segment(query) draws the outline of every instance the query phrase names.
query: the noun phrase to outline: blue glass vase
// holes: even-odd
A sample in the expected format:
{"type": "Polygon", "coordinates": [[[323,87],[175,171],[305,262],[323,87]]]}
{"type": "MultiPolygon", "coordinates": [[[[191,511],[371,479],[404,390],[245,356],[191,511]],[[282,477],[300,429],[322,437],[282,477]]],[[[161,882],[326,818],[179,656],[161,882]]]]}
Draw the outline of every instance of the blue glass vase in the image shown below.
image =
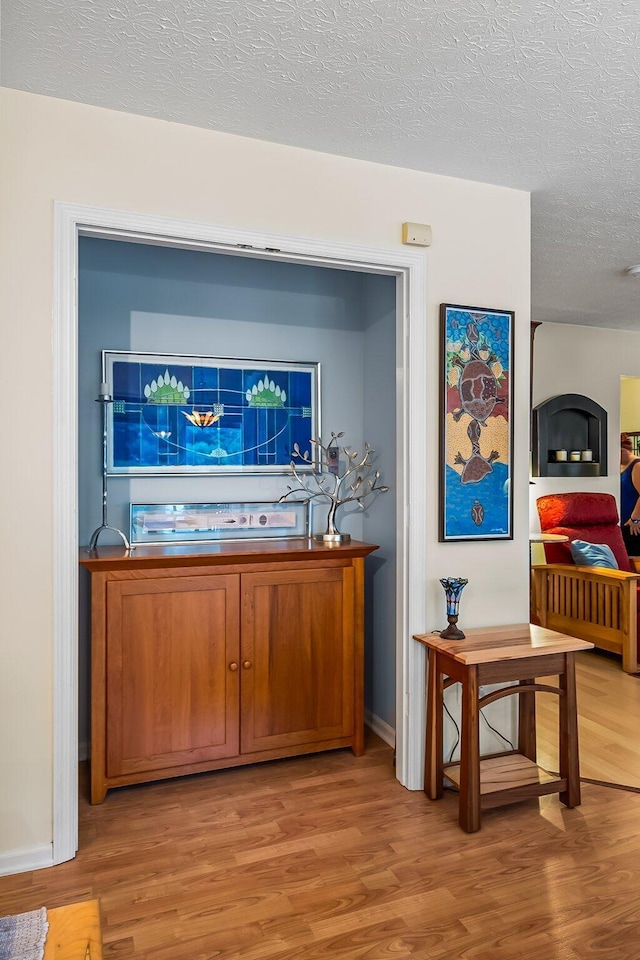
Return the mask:
{"type": "Polygon", "coordinates": [[[465,638],[465,634],[457,627],[460,597],[464,586],[468,583],[468,579],[458,578],[441,578],[440,581],[445,591],[446,603],[446,610],[448,622],[447,628],[440,633],[440,637],[447,639],[461,639],[465,638]]]}

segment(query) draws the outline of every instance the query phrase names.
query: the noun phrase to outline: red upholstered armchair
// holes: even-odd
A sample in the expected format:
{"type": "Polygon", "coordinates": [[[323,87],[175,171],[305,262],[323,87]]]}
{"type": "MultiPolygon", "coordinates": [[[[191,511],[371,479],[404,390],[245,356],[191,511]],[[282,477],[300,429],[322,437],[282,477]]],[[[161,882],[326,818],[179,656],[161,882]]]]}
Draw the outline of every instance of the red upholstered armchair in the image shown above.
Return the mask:
{"type": "Polygon", "coordinates": [[[601,493],[569,493],[544,496],[536,500],[542,533],[565,534],[570,541],[581,540],[610,546],[619,566],[618,570],[599,567],[576,566],[573,562],[569,542],[544,544],[547,564],[532,566],[532,620],[544,626],[593,642],[595,646],[622,655],[622,669],[632,674],[640,670],[638,615],[638,582],[640,578],[640,559],[632,560],[627,555],[619,525],[619,518],[615,496],[601,493]]]}

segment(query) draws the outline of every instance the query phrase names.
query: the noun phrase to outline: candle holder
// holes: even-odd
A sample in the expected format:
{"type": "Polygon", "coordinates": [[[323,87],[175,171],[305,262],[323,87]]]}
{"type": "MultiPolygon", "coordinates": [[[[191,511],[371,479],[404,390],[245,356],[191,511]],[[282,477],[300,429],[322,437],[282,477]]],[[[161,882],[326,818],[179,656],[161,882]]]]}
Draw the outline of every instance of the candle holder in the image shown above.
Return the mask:
{"type": "Polygon", "coordinates": [[[107,409],[109,404],[113,402],[113,397],[109,391],[109,385],[103,381],[100,386],[100,392],[96,400],[102,407],[102,451],[103,455],[102,462],[102,524],[92,532],[88,549],[92,552],[96,549],[99,536],[104,531],[110,531],[121,538],[127,551],[131,549],[130,544],[125,534],[119,529],[108,524],[107,505],[108,498],[107,489],[107,409]]]}
{"type": "Polygon", "coordinates": [[[445,591],[446,603],[446,611],[449,626],[439,634],[441,638],[458,640],[465,638],[465,634],[457,627],[460,597],[464,586],[468,583],[468,579],[458,578],[441,578],[440,581],[445,591]]]}

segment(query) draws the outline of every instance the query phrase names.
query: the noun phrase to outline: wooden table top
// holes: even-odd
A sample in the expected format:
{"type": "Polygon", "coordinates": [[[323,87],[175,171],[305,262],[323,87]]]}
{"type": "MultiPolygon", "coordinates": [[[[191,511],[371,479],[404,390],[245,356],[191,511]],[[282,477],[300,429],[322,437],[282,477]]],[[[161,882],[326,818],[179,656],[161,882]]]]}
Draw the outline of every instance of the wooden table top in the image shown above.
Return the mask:
{"type": "Polygon", "coordinates": [[[431,649],[440,651],[461,664],[469,665],[507,660],[546,656],[552,654],[585,650],[593,648],[592,643],[539,626],[525,623],[465,629],[465,639],[460,640],[442,639],[437,632],[426,634],[414,635],[414,639],[431,649]]]}
{"type": "Polygon", "coordinates": [[[550,543],[569,542],[569,535],[545,533],[532,533],[529,537],[530,543],[550,543]]]}

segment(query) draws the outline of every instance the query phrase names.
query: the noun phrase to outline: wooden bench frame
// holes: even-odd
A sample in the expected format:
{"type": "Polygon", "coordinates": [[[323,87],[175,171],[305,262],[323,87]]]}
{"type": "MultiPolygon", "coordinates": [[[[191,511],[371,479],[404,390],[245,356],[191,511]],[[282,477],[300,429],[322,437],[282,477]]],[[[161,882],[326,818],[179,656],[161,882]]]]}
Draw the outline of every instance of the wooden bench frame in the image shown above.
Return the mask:
{"type": "Polygon", "coordinates": [[[622,669],[628,673],[640,672],[637,649],[637,586],[640,579],[640,559],[632,559],[633,573],[610,569],[558,564],[533,565],[531,569],[531,616],[532,622],[556,631],[592,642],[595,647],[622,655],[622,669]]]}
{"type": "Polygon", "coordinates": [[[43,960],[102,960],[102,948],[99,903],[97,899],[46,910],[49,927],[45,944],[43,960]]]}

